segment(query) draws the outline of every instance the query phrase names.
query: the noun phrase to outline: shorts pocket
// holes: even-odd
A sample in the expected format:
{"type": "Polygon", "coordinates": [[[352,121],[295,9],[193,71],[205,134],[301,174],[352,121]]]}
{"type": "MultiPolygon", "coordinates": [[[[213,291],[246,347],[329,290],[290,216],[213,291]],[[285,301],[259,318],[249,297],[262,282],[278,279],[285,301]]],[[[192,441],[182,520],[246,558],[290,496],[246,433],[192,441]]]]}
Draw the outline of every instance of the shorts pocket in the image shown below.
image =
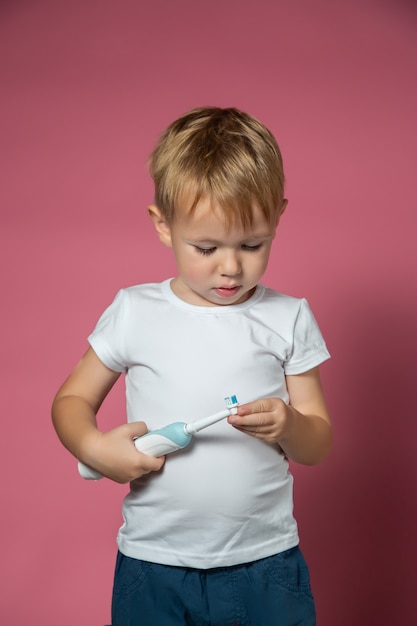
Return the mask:
{"type": "Polygon", "coordinates": [[[150,565],[148,562],[126,556],[119,552],[117,556],[115,573],[113,591],[113,596],[128,596],[132,593],[137,592],[147,577],[150,570],[150,565]]]}
{"type": "Polygon", "coordinates": [[[305,593],[311,595],[311,589],[309,571],[307,565],[300,549],[298,546],[268,558],[268,574],[281,586],[292,592],[301,593],[305,593]]]}

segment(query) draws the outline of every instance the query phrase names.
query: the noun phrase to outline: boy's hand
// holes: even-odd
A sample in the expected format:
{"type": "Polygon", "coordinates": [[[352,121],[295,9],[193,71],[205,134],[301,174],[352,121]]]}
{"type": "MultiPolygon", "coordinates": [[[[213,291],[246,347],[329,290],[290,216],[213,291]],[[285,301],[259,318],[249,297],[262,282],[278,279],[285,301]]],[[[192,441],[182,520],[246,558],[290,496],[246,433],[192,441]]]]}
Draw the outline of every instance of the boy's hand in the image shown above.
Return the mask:
{"type": "Polygon", "coordinates": [[[147,426],[142,422],[133,422],[115,428],[107,432],[96,431],[94,438],[89,439],[83,446],[85,451],[88,445],[88,452],[84,454],[82,460],[87,459],[87,464],[95,469],[105,476],[119,483],[127,483],[148,473],[160,470],[164,464],[165,457],[156,458],[139,452],[134,445],[133,438],[147,433],[147,426]]]}
{"type": "Polygon", "coordinates": [[[332,442],[332,430],[330,418],[325,402],[321,386],[318,367],[299,375],[287,376],[286,381],[290,399],[289,405],[279,398],[266,398],[251,402],[239,407],[236,415],[228,417],[229,423],[244,433],[251,435],[271,444],[278,444],[282,452],[289,458],[296,462],[311,465],[318,463],[326,457],[330,450],[332,442]]]}
{"type": "Polygon", "coordinates": [[[263,440],[272,444],[277,444],[281,439],[285,439],[288,435],[289,430],[291,426],[291,408],[282,400],[278,398],[267,398],[245,404],[238,407],[237,415],[233,415],[228,418],[229,423],[239,430],[245,433],[263,440]]]}

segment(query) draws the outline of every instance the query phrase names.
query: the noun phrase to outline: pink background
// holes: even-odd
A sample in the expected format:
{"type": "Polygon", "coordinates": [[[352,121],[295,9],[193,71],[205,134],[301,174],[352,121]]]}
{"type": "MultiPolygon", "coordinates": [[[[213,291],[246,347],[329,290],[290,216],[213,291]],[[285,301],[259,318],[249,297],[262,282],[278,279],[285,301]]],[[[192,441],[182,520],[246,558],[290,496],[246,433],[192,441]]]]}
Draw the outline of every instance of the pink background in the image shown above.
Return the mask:
{"type": "MultiPolygon", "coordinates": [[[[144,165],[159,132],[184,110],[201,105],[237,106],[260,118],[275,133],[284,154],[290,204],[283,219],[265,282],[276,289],[309,298],[334,358],[323,367],[323,378],[335,424],[335,444],[331,458],[316,468],[296,467],[296,511],[317,601],[319,626],[379,626],[415,624],[417,523],[416,506],[416,212],[417,10],[413,0],[256,0],[166,1],[113,0],[3,0],[0,6],[1,113],[1,338],[2,478],[0,623],[10,626],[101,626],[108,623],[116,536],[124,487],[105,481],[95,484],[80,480],[74,459],[61,447],[52,429],[49,413],[54,392],[86,348],[86,338],[101,312],[121,286],[163,279],[175,272],[170,252],[160,247],[144,212],[153,190],[144,165]]],[[[103,409],[101,423],[107,429],[124,418],[123,390],[120,384],[103,409]]]]}

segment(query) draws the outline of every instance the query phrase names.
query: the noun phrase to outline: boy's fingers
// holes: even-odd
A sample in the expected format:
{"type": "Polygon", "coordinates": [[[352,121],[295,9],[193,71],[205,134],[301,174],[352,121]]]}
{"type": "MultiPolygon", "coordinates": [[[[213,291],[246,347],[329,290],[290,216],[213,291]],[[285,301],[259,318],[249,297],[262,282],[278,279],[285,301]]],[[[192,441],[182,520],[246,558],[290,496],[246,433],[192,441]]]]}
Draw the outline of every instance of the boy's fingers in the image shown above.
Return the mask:
{"type": "Polygon", "coordinates": [[[274,405],[272,399],[262,399],[239,406],[237,411],[238,415],[243,416],[258,413],[263,413],[268,412],[272,410],[274,405]]]}
{"type": "Polygon", "coordinates": [[[243,428],[247,429],[256,430],[264,426],[268,426],[270,423],[270,419],[267,413],[264,412],[260,413],[256,411],[252,413],[248,412],[243,414],[233,415],[228,418],[229,423],[239,428],[243,428]]]}
{"type": "Polygon", "coordinates": [[[144,422],[138,421],[139,422],[134,422],[126,424],[126,429],[129,433],[129,434],[132,438],[141,436],[148,432],[147,426],[144,422]]]}
{"type": "Polygon", "coordinates": [[[161,457],[153,457],[144,453],[138,453],[147,459],[145,460],[142,459],[141,466],[141,470],[145,469],[145,473],[149,473],[153,471],[159,471],[165,463],[165,456],[161,457]]]}

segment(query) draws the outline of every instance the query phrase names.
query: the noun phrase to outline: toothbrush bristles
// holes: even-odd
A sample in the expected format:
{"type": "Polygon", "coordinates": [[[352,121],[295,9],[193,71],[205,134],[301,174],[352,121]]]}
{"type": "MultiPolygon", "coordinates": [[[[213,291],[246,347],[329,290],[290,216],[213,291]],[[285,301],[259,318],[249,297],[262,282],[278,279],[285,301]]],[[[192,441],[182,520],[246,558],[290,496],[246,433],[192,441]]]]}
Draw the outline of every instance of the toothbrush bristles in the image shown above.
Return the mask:
{"type": "Polygon", "coordinates": [[[238,403],[236,395],[232,395],[225,398],[226,405],[228,409],[233,408],[238,406],[238,403]]]}

